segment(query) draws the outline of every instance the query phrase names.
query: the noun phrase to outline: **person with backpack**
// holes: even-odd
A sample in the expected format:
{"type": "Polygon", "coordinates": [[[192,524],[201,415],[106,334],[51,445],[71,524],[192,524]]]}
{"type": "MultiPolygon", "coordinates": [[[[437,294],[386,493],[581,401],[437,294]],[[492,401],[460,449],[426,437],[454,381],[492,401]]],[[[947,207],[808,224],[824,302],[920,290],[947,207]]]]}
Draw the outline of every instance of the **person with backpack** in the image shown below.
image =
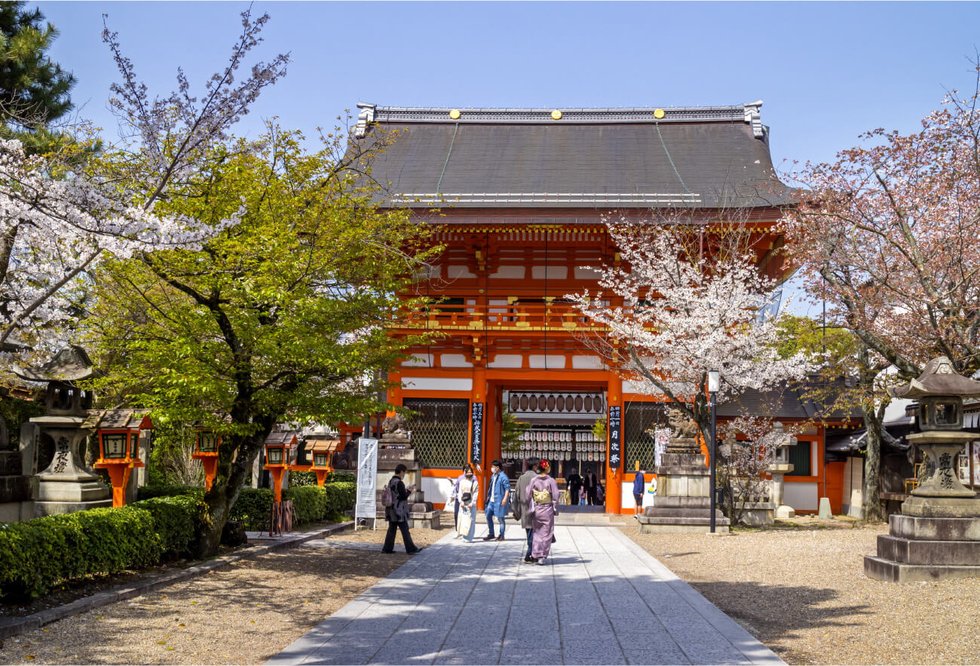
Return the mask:
{"type": "Polygon", "coordinates": [[[388,528],[382,551],[389,554],[394,552],[394,546],[396,535],[396,531],[400,530],[407,554],[416,553],[423,549],[414,544],[409,531],[409,511],[408,498],[415,489],[414,485],[406,488],[402,480],[407,468],[404,464],[397,464],[394,475],[382,492],[382,503],[388,523],[388,528]]]}

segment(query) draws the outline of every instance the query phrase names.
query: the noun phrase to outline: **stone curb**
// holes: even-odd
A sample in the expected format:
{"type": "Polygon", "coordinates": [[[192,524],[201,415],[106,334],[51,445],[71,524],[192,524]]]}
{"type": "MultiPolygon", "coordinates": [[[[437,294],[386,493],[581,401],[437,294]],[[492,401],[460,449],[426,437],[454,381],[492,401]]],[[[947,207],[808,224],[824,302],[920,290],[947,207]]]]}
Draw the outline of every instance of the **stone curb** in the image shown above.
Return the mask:
{"type": "Polygon", "coordinates": [[[240,560],[265,554],[274,550],[291,547],[346,529],[354,525],[354,521],[347,521],[310,532],[295,533],[277,540],[248,548],[241,552],[222,556],[182,569],[161,574],[75,600],[69,603],[22,617],[0,620],[0,639],[12,637],[34,630],[58,620],[124,600],[132,599],[146,593],[226,567],[240,560]]]}

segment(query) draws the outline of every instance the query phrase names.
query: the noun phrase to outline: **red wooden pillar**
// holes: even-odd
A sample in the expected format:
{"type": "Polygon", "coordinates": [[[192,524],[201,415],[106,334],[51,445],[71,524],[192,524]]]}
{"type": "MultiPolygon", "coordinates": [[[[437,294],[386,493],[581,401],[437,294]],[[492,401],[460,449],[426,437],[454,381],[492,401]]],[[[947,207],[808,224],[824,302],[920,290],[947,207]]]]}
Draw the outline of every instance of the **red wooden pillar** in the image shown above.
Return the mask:
{"type": "MultiPolygon", "coordinates": [[[[617,468],[612,468],[609,453],[609,428],[607,428],[606,471],[606,512],[618,514],[622,512],[622,496],[623,462],[621,459],[617,468]]],[[[625,408],[622,397],[622,379],[617,375],[611,373],[608,383],[607,394],[608,399],[607,412],[608,417],[608,407],[620,406],[621,421],[619,450],[622,451],[622,433],[625,426],[625,408]]]]}

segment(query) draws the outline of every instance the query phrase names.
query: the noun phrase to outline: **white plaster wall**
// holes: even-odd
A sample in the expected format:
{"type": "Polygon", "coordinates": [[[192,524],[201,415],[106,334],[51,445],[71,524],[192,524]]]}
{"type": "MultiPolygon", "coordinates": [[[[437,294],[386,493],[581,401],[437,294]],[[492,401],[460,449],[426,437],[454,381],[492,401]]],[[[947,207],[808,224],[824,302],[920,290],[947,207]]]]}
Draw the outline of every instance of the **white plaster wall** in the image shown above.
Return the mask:
{"type": "Polygon", "coordinates": [[[490,278],[515,279],[523,279],[525,276],[525,266],[500,266],[495,272],[490,275],[490,278]]]}
{"type": "Polygon", "coordinates": [[[576,279],[589,280],[598,280],[601,274],[595,269],[588,267],[575,267],[574,272],[574,276],[576,279]]]}
{"type": "Polygon", "coordinates": [[[468,362],[464,354],[442,354],[440,358],[441,365],[444,367],[472,367],[472,363],[468,362]]]}
{"type": "Polygon", "coordinates": [[[817,482],[805,482],[801,483],[789,482],[785,482],[783,502],[797,510],[816,511],[819,505],[818,490],[817,482]]]}
{"type": "Polygon", "coordinates": [[[651,393],[645,384],[639,382],[635,382],[624,379],[622,391],[625,393],[629,393],[653,395],[658,395],[663,392],[658,391],[651,393]]]}
{"type": "Polygon", "coordinates": [[[563,369],[565,366],[565,357],[562,355],[529,355],[529,368],[563,369]]]}
{"type": "Polygon", "coordinates": [[[401,362],[402,367],[432,367],[433,362],[431,354],[413,354],[401,362]]]}
{"type": "Polygon", "coordinates": [[[572,356],[572,367],[575,369],[603,369],[604,365],[601,358],[597,356],[577,356],[572,356]]]}
{"type": "Polygon", "coordinates": [[[402,379],[402,388],[412,390],[455,391],[472,391],[472,378],[446,378],[424,377],[412,377],[404,376],[402,379]]]}
{"type": "MultiPolygon", "coordinates": [[[[633,495],[633,483],[631,479],[630,481],[621,483],[622,489],[621,495],[622,501],[622,509],[627,510],[635,510],[636,504],[633,495]]],[[[642,501],[642,507],[653,506],[655,495],[648,492],[650,488],[653,484],[649,474],[646,474],[647,482],[645,485],[642,501]]],[[[632,479],[634,472],[627,472],[626,476],[632,479]]]]}
{"type": "Polygon", "coordinates": [[[468,268],[467,266],[451,265],[447,265],[447,279],[466,278],[471,278],[476,277],[468,268]]]}
{"type": "Polygon", "coordinates": [[[421,486],[426,501],[440,504],[444,504],[448,502],[451,495],[453,480],[444,478],[422,477],[421,486]]]}
{"type": "Polygon", "coordinates": [[[863,467],[864,459],[852,457],[845,462],[842,507],[843,512],[850,517],[861,518],[863,510],[863,467]]]}
{"type": "Polygon", "coordinates": [[[568,275],[568,271],[567,266],[532,266],[532,278],[537,280],[546,279],[566,279],[568,275]]]}
{"type": "Polygon", "coordinates": [[[522,356],[518,354],[517,355],[505,354],[496,354],[487,367],[496,368],[520,368],[522,365],[522,356]]]}

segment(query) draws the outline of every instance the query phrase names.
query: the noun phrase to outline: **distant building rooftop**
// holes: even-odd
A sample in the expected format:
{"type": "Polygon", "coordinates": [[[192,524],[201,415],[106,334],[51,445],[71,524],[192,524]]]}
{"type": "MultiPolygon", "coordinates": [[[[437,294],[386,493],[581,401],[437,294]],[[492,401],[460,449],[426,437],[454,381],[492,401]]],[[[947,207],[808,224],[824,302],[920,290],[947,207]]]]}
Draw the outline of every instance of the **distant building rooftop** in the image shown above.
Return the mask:
{"type": "Polygon", "coordinates": [[[379,130],[396,132],[395,142],[373,161],[372,176],[388,188],[387,203],[397,206],[463,208],[738,208],[792,205],[794,191],[778,180],[773,167],[768,142],[768,128],[761,123],[761,101],[737,106],[677,108],[579,109],[466,109],[385,107],[359,103],[359,117],[354,136],[370,142],[379,130]]]}

